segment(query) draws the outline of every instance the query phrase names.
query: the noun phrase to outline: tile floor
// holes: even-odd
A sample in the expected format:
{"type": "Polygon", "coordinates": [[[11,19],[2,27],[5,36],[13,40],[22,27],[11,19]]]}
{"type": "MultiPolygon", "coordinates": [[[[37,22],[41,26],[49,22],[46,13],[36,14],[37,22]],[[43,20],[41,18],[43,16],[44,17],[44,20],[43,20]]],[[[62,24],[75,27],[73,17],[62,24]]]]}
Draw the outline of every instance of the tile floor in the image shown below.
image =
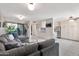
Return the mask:
{"type": "Polygon", "coordinates": [[[58,39],[57,40],[59,43],[59,55],[62,56],[79,56],[79,42],[72,41],[70,40],[58,39]]]}

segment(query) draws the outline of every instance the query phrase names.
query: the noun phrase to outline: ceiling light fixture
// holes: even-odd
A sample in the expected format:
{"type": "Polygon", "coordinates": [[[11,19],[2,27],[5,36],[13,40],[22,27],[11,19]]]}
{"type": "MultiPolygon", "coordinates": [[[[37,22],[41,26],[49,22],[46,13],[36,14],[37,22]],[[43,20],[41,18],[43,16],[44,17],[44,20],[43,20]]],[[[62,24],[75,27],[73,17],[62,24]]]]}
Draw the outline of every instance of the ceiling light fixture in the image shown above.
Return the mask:
{"type": "Polygon", "coordinates": [[[75,21],[72,19],[73,20],[68,20],[71,22],[75,21]]]}
{"type": "Polygon", "coordinates": [[[69,21],[74,21],[79,20],[79,17],[71,17],[73,16],[69,17],[69,21]]]}
{"type": "Polygon", "coordinates": [[[22,15],[17,15],[15,16],[19,18],[19,20],[22,20],[26,17],[22,15]]]}
{"type": "Polygon", "coordinates": [[[74,21],[74,19],[71,15],[71,17],[69,17],[69,21],[74,21]]]}
{"type": "Polygon", "coordinates": [[[35,3],[28,3],[27,5],[29,10],[33,11],[35,8],[35,3]]]}

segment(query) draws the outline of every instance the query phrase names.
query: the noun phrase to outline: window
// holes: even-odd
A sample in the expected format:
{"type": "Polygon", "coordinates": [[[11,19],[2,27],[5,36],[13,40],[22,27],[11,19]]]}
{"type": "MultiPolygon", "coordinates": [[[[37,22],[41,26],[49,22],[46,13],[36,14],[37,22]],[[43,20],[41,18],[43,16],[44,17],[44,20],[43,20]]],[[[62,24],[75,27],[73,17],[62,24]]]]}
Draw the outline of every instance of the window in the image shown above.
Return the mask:
{"type": "Polygon", "coordinates": [[[22,35],[26,35],[27,30],[26,29],[24,26],[24,24],[16,23],[12,23],[4,22],[3,25],[4,28],[15,26],[14,27],[15,30],[19,36],[22,35]]]}

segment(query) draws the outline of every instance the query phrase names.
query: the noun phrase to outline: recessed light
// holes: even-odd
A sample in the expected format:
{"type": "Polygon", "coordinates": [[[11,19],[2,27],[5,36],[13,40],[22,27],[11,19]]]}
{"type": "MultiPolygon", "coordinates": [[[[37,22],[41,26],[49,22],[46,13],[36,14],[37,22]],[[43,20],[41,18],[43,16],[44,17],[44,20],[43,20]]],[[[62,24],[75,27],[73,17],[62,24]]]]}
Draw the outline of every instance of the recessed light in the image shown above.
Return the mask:
{"type": "Polygon", "coordinates": [[[27,6],[29,10],[33,11],[35,9],[35,5],[37,4],[33,3],[28,3],[27,6]]]}
{"type": "Polygon", "coordinates": [[[16,15],[17,18],[19,18],[19,20],[23,20],[25,17],[26,16],[20,15],[16,15]]]}

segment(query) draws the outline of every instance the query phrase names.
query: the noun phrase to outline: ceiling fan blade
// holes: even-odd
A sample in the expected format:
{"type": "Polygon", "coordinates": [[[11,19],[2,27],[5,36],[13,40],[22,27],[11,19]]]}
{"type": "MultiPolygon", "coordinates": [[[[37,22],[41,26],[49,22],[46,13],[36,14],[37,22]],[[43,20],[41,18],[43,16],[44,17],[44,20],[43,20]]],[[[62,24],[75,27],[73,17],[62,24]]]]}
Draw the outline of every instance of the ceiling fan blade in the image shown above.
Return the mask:
{"type": "Polygon", "coordinates": [[[73,19],[75,20],[79,19],[79,17],[77,17],[75,18],[73,19]]]}

